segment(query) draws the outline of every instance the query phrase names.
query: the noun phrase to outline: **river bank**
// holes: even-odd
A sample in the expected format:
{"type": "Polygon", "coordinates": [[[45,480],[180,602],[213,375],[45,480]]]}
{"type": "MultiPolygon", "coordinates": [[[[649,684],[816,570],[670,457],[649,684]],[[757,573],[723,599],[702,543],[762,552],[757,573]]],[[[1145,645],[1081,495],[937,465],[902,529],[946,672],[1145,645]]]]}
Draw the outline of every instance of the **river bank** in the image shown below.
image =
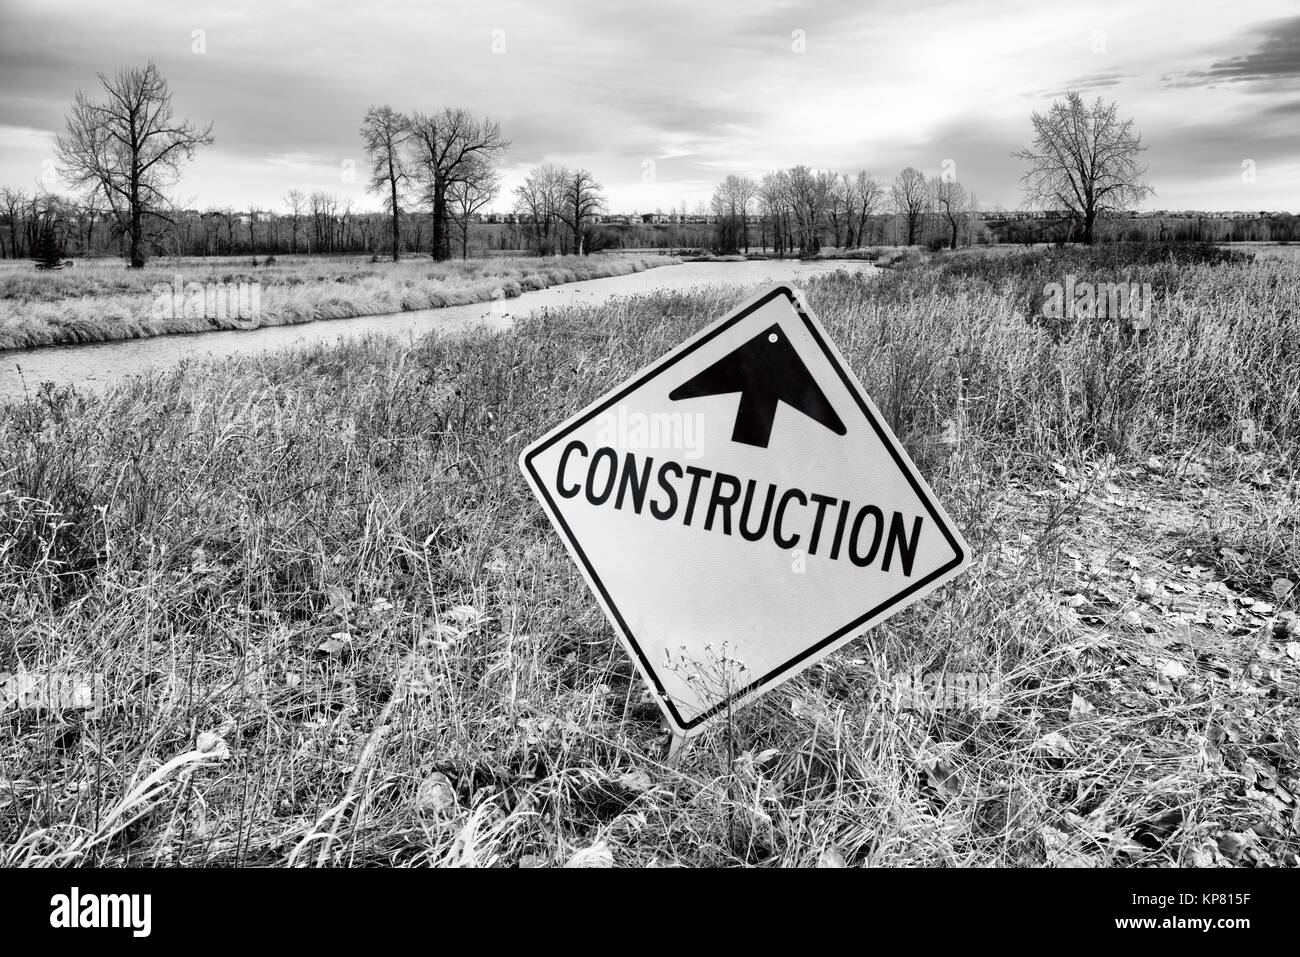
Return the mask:
{"type": "Polygon", "coordinates": [[[113,341],[176,334],[252,329],[441,308],[509,299],[560,284],[624,275],[679,262],[673,257],[602,255],[589,257],[503,258],[436,263],[426,258],[374,263],[363,257],[292,257],[158,260],[141,270],[127,270],[118,260],[84,261],[59,272],[39,273],[28,263],[13,263],[0,270],[0,350],[113,341]]]}
{"type": "Polygon", "coordinates": [[[95,390],[125,376],[166,368],[185,361],[228,358],[376,335],[414,337],[431,332],[454,333],[481,325],[498,329],[508,328],[516,318],[574,305],[597,306],[617,297],[668,292],[687,292],[712,286],[732,287],[736,299],[744,288],[772,282],[799,282],[840,269],[873,273],[871,263],[772,261],[715,264],[699,263],[676,264],[668,257],[646,256],[656,268],[567,283],[482,302],[285,325],[85,343],[0,351],[0,402],[30,395],[46,382],[95,390]]]}

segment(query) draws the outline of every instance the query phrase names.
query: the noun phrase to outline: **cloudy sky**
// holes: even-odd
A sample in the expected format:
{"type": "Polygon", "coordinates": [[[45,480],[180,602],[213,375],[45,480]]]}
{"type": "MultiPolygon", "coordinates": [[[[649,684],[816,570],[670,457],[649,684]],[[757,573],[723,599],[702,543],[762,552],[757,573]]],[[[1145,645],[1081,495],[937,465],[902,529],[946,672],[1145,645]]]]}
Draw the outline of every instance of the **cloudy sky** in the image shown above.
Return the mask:
{"type": "Polygon", "coordinates": [[[942,0],[750,0],[643,0],[627,3],[516,0],[244,3],[0,0],[0,185],[56,188],[52,145],[77,88],[94,89],[97,73],[153,59],[170,82],[178,115],[214,124],[215,144],[199,153],[176,192],[190,206],[280,207],[289,188],[332,191],[371,208],[357,128],[368,104],[423,111],[459,104],[498,120],[512,143],[504,169],[507,192],[531,165],[547,161],[588,167],[603,184],[615,211],[695,206],[726,173],[754,174],[795,163],[844,171],[865,168],[885,178],[910,164],[933,176],[948,159],[985,207],[1020,205],[1020,163],[1008,154],[1028,141],[1030,115],[1070,89],[1115,100],[1143,134],[1155,209],[1300,209],[1300,10],[1294,0],[1057,3],[942,0]]]}

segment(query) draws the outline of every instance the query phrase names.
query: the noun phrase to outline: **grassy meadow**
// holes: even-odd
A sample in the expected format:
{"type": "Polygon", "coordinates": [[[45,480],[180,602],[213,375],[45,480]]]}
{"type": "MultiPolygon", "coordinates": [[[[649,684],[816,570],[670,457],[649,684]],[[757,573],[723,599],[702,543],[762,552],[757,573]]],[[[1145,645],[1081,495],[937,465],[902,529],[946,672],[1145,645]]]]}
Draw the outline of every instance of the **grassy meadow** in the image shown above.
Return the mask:
{"type": "Polygon", "coordinates": [[[64,270],[42,274],[26,261],[0,264],[0,350],[57,344],[95,342],[224,329],[245,329],[461,305],[506,298],[568,282],[622,275],[679,261],[665,256],[610,256],[506,257],[436,263],[427,258],[372,262],[364,257],[281,256],[271,264],[250,257],[172,258],[151,261],[143,270],[128,270],[120,260],[83,260],[64,270]],[[177,276],[185,283],[260,284],[260,312],[253,318],[216,314],[215,310],[194,309],[195,315],[186,315],[183,298],[171,315],[156,314],[154,286],[172,286],[177,276]]]}
{"type": "Polygon", "coordinates": [[[1300,475],[1300,260],[1166,254],[1127,258],[1062,249],[996,259],[937,257],[867,278],[838,273],[807,284],[809,300],[973,547],[966,575],[705,733],[669,767],[657,710],[517,469],[521,446],[740,301],[736,290],[641,296],[520,321],[515,329],[403,343],[387,338],[175,369],[88,395],[55,389],[0,409],[0,672],[104,674],[102,708],[24,709],[14,677],[0,721],[0,863],[135,865],[719,865],[1294,866],[1300,863],[1300,475]],[[1152,283],[1155,321],[1142,333],[1115,322],[1046,322],[1033,317],[1034,290],[1066,274],[1152,283]],[[991,675],[992,695],[982,708],[902,707],[890,693],[908,674],[941,672],[991,675]]]}

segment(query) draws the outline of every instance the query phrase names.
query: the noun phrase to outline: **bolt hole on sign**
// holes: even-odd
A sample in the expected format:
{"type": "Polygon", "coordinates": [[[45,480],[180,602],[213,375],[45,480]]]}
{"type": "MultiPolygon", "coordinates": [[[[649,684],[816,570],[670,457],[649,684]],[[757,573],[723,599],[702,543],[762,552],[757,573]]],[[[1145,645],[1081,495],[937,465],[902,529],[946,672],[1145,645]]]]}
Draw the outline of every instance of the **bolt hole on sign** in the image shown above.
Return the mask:
{"type": "Polygon", "coordinates": [[[769,690],[959,574],[967,563],[967,545],[798,291],[779,284],[744,303],[526,448],[519,458],[524,475],[677,734],[696,733],[729,708],[769,690]]]}

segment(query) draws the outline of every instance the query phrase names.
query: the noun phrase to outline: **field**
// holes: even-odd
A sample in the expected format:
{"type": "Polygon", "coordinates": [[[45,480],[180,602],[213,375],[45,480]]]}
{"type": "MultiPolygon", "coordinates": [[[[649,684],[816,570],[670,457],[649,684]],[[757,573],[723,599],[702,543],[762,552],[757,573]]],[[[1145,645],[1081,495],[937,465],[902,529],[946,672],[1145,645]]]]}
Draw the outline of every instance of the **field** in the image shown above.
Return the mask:
{"type": "Polygon", "coordinates": [[[83,260],[64,270],[42,274],[29,262],[0,263],[0,349],[145,337],[170,333],[253,328],[433,308],[507,298],[562,283],[620,275],[679,261],[662,255],[628,256],[612,254],[586,257],[508,257],[436,263],[427,258],[372,262],[364,257],[281,257],[271,265],[253,265],[253,258],[179,258],[155,260],[142,270],[128,270],[120,260],[83,260]],[[260,284],[259,309],[240,316],[233,302],[216,307],[216,294],[229,290],[232,301],[240,284],[260,284]],[[187,283],[220,286],[202,303],[182,291],[187,283]],[[155,287],[175,288],[179,276],[181,292],[158,313],[155,287]]]}
{"type": "Polygon", "coordinates": [[[871,280],[840,273],[808,284],[808,298],[973,547],[969,573],[706,733],[668,767],[658,712],[516,468],[522,445],[735,304],[739,295],[720,291],[628,298],[521,322],[514,330],[401,343],[386,339],[180,369],[88,396],[57,390],[0,409],[0,672],[12,672],[0,739],[0,861],[7,864],[586,865],[1293,866],[1300,864],[1300,474],[1300,261],[1183,254],[1124,256],[1067,250],[903,264],[871,280]],[[1120,322],[1048,322],[1033,316],[1036,291],[1067,274],[1152,284],[1155,320],[1141,333],[1120,322]],[[982,674],[990,685],[979,705],[940,707],[893,694],[914,674],[982,674]],[[91,692],[55,712],[22,706],[49,673],[105,675],[102,703],[91,692]]]}

